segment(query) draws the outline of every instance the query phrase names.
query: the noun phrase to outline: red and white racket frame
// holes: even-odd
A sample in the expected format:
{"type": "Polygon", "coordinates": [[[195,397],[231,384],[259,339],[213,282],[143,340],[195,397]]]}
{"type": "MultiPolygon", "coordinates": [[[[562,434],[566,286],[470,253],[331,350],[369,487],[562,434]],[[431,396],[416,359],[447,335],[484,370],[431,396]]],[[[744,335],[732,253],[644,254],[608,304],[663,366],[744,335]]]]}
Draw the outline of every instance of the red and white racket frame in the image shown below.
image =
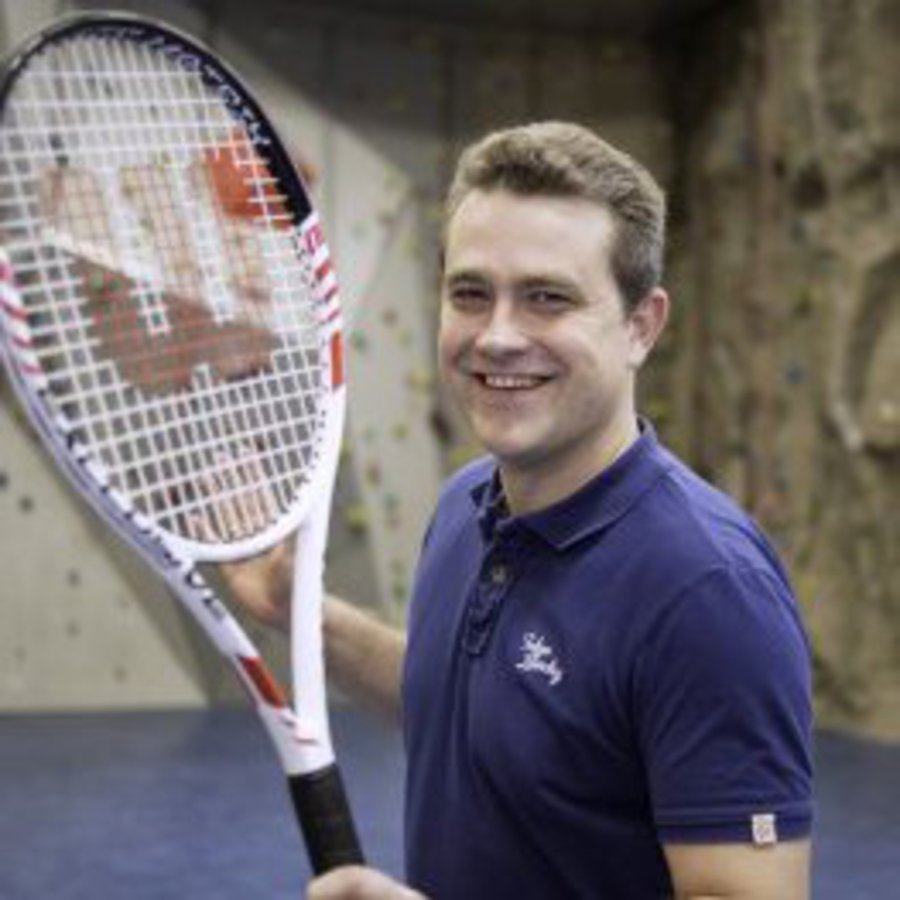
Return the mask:
{"type": "Polygon", "coordinates": [[[29,419],[69,481],[94,509],[165,581],[237,673],[263,717],[287,774],[303,774],[320,769],[335,761],[328,724],[324,690],[314,689],[322,683],[321,608],[324,553],[344,417],[345,399],[340,305],[328,255],[314,216],[301,228],[301,240],[315,248],[317,267],[328,274],[322,285],[328,290],[320,305],[330,391],[323,401],[330,407],[323,416],[320,457],[321,474],[316,488],[268,530],[228,546],[188,540],[160,529],[113,486],[100,460],[77,436],[71,423],[53,411],[43,398],[48,389],[48,376],[34,350],[25,307],[8,256],[0,247],[0,343],[10,380],[29,419]],[[200,563],[238,561],[268,551],[297,531],[296,574],[291,634],[295,686],[299,687],[292,707],[241,626],[208,585],[196,566],[200,563]]]}
{"type": "MultiPolygon", "coordinates": [[[[341,308],[335,275],[317,216],[310,206],[295,232],[299,253],[311,259],[315,276],[319,347],[323,379],[330,389],[322,393],[315,485],[265,531],[227,545],[190,540],[160,528],[117,489],[97,455],[79,438],[75,427],[48,402],[49,378],[33,345],[27,310],[16,276],[14,259],[0,245],[0,351],[12,386],[31,423],[67,480],[92,508],[163,580],[237,674],[265,725],[288,779],[293,800],[316,872],[363,860],[336,764],[328,720],[321,628],[324,556],[332,496],[340,452],[346,399],[341,308]],[[197,565],[242,560],[270,550],[296,531],[297,543],[291,633],[294,703],[289,700],[243,629],[205,580],[197,565]]],[[[146,31],[152,40],[167,41],[222,80],[223,93],[241,82],[210,51],[173,29],[136,17],[114,14],[107,16],[80,16],[42,32],[6,68],[7,77],[49,32],[62,33],[86,24],[112,34],[118,31],[146,31]]],[[[244,93],[252,112],[265,120],[259,107],[244,93]]]]}

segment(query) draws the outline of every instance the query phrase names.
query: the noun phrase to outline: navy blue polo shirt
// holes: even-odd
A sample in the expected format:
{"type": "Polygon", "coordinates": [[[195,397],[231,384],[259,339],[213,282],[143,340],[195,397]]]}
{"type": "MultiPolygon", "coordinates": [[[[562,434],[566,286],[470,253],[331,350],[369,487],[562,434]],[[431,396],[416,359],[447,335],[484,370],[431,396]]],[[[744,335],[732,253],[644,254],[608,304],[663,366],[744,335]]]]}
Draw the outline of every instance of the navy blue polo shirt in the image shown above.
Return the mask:
{"type": "Polygon", "coordinates": [[[588,897],[621,900],[672,895],[661,842],[767,842],[806,836],[811,826],[811,722],[808,644],[781,564],[759,530],[728,498],[703,481],[660,445],[651,427],[644,425],[642,435],[612,466],[572,496],[541,512],[517,518],[502,515],[495,463],[486,459],[472,464],[449,481],[423,546],[414,592],[403,690],[408,766],[406,810],[409,882],[437,900],[588,897]]]}

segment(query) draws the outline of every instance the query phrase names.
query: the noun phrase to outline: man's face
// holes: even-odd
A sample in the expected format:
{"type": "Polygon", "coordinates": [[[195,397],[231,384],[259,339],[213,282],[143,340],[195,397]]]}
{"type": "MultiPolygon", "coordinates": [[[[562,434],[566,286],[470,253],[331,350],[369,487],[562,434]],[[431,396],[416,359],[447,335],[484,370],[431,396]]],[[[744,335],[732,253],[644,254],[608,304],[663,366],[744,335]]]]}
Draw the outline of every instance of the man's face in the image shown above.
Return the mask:
{"type": "Polygon", "coordinates": [[[610,214],[601,206],[578,199],[522,196],[499,190],[469,193],[455,214],[447,231],[439,342],[440,369],[478,438],[506,471],[590,477],[623,430],[634,426],[634,373],[650,347],[624,310],[622,298],[610,272],[609,257],[614,225],[610,214]]]}

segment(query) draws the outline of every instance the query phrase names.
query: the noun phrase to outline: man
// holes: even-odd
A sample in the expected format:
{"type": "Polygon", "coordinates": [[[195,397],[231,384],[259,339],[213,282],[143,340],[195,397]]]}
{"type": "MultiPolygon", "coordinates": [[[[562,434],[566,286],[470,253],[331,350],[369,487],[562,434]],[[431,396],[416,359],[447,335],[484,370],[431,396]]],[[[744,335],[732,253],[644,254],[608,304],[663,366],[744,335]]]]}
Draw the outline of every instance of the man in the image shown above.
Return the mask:
{"type": "MultiPolygon", "coordinates": [[[[669,299],[660,285],[665,200],[651,176],[635,162],[579,126],[549,122],[493,133],[463,154],[447,200],[439,346],[441,373],[489,456],[455,474],[442,493],[421,554],[410,612],[408,646],[403,637],[337,600],[326,608],[325,631],[329,668],[343,688],[403,721],[407,749],[406,848],[409,884],[433,898],[733,898],[781,900],[808,897],[811,812],[809,652],[786,576],[766,540],[744,514],[665,450],[635,408],[636,376],[668,319],[669,299]]],[[[371,870],[356,868],[331,873],[310,886],[310,898],[408,898],[416,893],[371,870]]],[[[277,615],[284,592],[236,569],[231,576],[238,596],[265,616],[277,615]]]]}

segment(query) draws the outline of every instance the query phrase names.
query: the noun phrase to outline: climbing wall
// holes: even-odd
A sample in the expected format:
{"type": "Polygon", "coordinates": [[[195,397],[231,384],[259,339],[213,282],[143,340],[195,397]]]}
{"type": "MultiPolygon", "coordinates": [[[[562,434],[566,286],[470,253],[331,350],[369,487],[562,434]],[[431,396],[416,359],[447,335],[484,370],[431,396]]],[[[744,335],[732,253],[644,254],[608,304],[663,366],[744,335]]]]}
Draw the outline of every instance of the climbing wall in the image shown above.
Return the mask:
{"type": "MultiPolygon", "coordinates": [[[[244,49],[224,30],[209,31],[207,21],[179,3],[136,4],[132,8],[160,17],[214,44],[254,84],[276,121],[288,147],[307,176],[322,211],[342,285],[350,329],[350,376],[362,391],[352,402],[335,504],[328,558],[328,587],[393,619],[402,619],[412,563],[440,477],[438,449],[425,413],[431,352],[430,324],[422,315],[422,306],[402,299],[421,292],[409,248],[414,240],[409,212],[410,181],[355,134],[244,49]],[[374,334],[364,337],[354,324],[364,308],[374,334]]],[[[3,535],[0,563],[7,574],[0,596],[0,708],[11,709],[165,705],[234,700],[240,692],[229,674],[155,582],[103,533],[59,484],[24,425],[3,384],[0,455],[0,519],[3,535]]],[[[262,650],[284,669],[284,645],[278,638],[248,623],[262,650]]],[[[36,28],[43,19],[34,6],[26,20],[10,16],[4,19],[6,37],[36,28]]],[[[44,21],[57,10],[44,8],[44,21]]]]}
{"type": "MultiPolygon", "coordinates": [[[[271,111],[290,150],[306,173],[322,213],[348,312],[349,417],[328,556],[328,586],[392,620],[402,622],[415,559],[443,474],[476,451],[436,384],[434,362],[440,198],[460,146],[489,128],[539,116],[577,117],[640,154],[662,177],[669,177],[671,129],[662,111],[661,86],[650,50],[632,40],[608,40],[589,35],[556,36],[490,28],[480,31],[410,20],[335,13],[325,5],[268,3],[249,29],[246,1],[189,4],[170,0],[89,4],[137,11],[167,20],[219,49],[252,83],[271,111]]],[[[159,588],[93,525],[51,475],[4,394],[0,414],[0,528],[0,563],[6,576],[0,592],[0,709],[148,706],[233,701],[238,695],[229,675],[159,588]]],[[[67,3],[20,4],[6,0],[4,38],[10,42],[51,15],[79,5],[67,3]]],[[[283,642],[254,626],[264,651],[283,665],[283,642]]]]}
{"type": "Polygon", "coordinates": [[[900,740],[900,233],[900,123],[896,77],[900,67],[900,16],[893,0],[854,3],[802,0],[791,4],[768,3],[727,9],[694,32],[671,64],[680,74],[681,129],[677,138],[684,176],[675,187],[682,214],[676,223],[672,272],[677,317],[657,371],[654,395],[667,435],[690,460],[749,505],[775,538],[789,563],[812,635],[820,723],[900,740]]]}
{"type": "MultiPolygon", "coordinates": [[[[270,103],[323,211],[350,315],[351,408],[328,561],[331,587],[400,621],[421,535],[442,473],[477,452],[436,382],[433,358],[440,198],[459,148],[487,128],[541,117],[577,118],[641,157],[670,190],[672,238],[668,272],[676,313],[646,376],[641,405],[684,458],[751,508],[773,536],[791,567],[812,636],[820,721],[900,739],[900,314],[896,296],[900,264],[900,112],[895,84],[900,65],[900,18],[895,0],[765,0],[694,4],[695,18],[646,41],[594,32],[517,28],[510,4],[495,5],[496,18],[479,29],[334,9],[340,4],[260,3],[248,28],[247,1],[119,0],[113,4],[168,19],[225,51],[270,103]]],[[[49,474],[0,387],[0,567],[0,709],[194,703],[233,698],[231,683],[158,589],[101,536],[49,474]]],[[[11,42],[72,2],[0,0],[0,41],[11,42]]]]}

